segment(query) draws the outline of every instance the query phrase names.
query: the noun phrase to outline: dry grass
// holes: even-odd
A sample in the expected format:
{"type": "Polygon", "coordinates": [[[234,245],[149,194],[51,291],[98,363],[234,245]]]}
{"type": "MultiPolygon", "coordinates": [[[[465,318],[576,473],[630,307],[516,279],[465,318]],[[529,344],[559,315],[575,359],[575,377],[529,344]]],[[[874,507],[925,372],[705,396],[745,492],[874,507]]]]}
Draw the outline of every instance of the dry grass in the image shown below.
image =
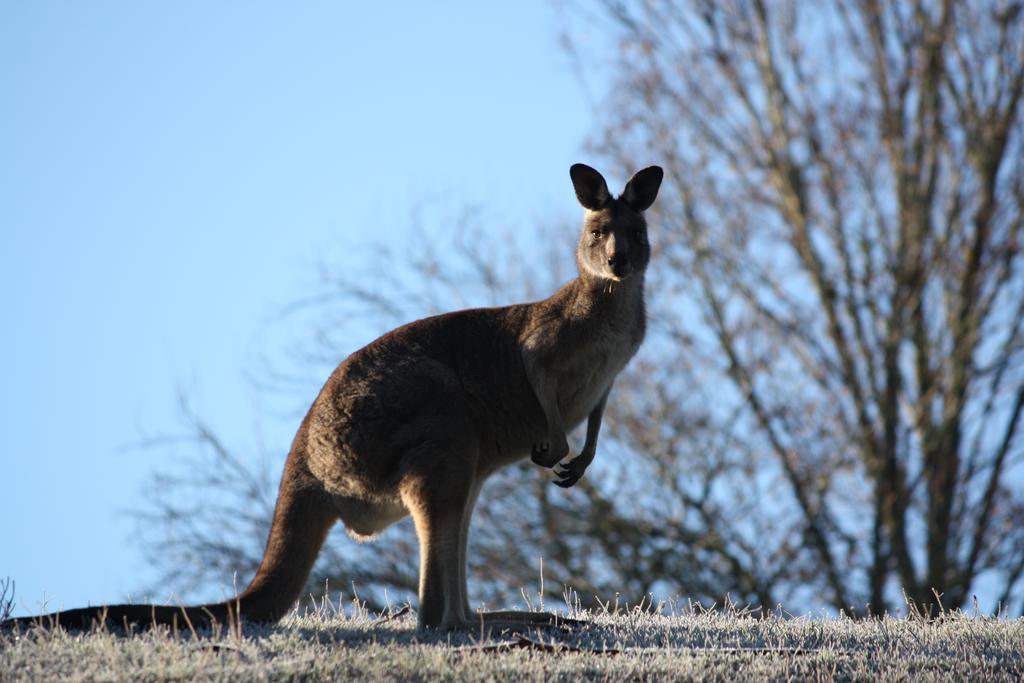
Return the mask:
{"type": "Polygon", "coordinates": [[[737,610],[668,609],[665,616],[639,610],[611,613],[573,613],[586,623],[571,630],[498,636],[416,634],[413,614],[382,620],[357,608],[346,614],[325,602],[300,617],[297,612],[275,627],[247,627],[197,635],[152,631],[125,636],[102,632],[72,635],[40,629],[23,634],[0,634],[0,680],[254,680],[405,680],[746,680],[1020,680],[1024,675],[1024,621],[948,613],[936,620],[891,617],[869,620],[777,616],[761,619],[737,610]]]}

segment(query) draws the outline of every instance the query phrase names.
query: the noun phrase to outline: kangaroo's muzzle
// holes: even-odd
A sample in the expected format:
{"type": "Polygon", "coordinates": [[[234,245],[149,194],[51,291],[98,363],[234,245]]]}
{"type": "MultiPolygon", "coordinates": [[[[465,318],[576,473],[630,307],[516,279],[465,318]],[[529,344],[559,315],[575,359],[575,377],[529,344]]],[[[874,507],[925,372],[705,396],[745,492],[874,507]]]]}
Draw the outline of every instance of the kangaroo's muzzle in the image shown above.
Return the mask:
{"type": "Polygon", "coordinates": [[[620,253],[621,254],[613,254],[607,258],[607,263],[611,271],[616,278],[622,278],[627,276],[630,272],[630,262],[628,256],[620,253]]]}

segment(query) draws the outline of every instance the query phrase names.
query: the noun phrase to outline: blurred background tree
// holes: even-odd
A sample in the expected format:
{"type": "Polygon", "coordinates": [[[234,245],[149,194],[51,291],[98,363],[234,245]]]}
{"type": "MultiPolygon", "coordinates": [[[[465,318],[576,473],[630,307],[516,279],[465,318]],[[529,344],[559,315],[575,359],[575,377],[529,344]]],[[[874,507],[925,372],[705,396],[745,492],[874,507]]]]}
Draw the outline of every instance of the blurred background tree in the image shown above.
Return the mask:
{"type": "MultiPolygon", "coordinates": [[[[777,2],[596,2],[564,7],[565,39],[585,81],[600,93],[605,128],[593,136],[594,165],[622,174],[654,162],[664,166],[668,175],[650,222],[656,249],[648,276],[651,329],[642,351],[616,385],[599,457],[582,482],[565,493],[529,464],[511,468],[489,481],[477,510],[471,544],[470,595],[493,606],[507,604],[520,589],[539,590],[542,557],[545,595],[558,599],[570,585],[584,604],[620,596],[633,604],[652,594],[800,610],[822,607],[854,614],[894,611],[907,598],[926,608],[963,606],[977,592],[984,608],[1024,612],[1024,442],[1019,434],[1024,395],[1024,278],[1020,248],[1024,217],[1024,126],[1019,105],[1024,87],[1024,23],[1019,2],[869,2],[848,3],[777,2]],[[586,35],[597,30],[613,37],[620,49],[612,55],[588,55],[586,35]]],[[[281,320],[305,332],[293,367],[323,376],[349,352],[344,332],[357,322],[383,332],[396,324],[440,310],[540,298],[571,276],[574,227],[542,225],[501,232],[468,211],[450,232],[426,226],[434,250],[372,254],[372,273],[324,267],[321,289],[281,320]],[[544,256],[524,260],[528,247],[544,256]]],[[[157,440],[180,463],[157,476],[141,528],[168,587],[181,589],[255,571],[265,538],[280,460],[260,470],[238,457],[186,406],[188,442],[157,440]]],[[[310,588],[357,586],[363,599],[401,601],[415,595],[416,549],[411,525],[402,522],[371,547],[331,537],[310,588]]],[[[287,384],[289,373],[265,369],[268,389],[287,384]]]]}

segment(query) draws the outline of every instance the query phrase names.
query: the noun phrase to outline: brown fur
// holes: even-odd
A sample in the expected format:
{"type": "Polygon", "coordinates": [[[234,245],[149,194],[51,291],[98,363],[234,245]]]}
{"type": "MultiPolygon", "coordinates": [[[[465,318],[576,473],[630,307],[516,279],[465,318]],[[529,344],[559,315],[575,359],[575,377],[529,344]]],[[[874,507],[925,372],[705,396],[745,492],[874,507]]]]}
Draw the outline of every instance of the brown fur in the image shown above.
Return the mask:
{"type": "Polygon", "coordinates": [[[238,614],[251,621],[272,622],[283,616],[297,599],[330,528],[339,518],[355,537],[371,537],[410,513],[421,545],[419,626],[423,628],[457,629],[489,624],[550,623],[552,614],[516,612],[471,613],[466,592],[466,547],[471,513],[482,484],[496,469],[530,455],[535,463],[552,468],[568,455],[567,431],[589,419],[582,453],[561,465],[556,483],[567,488],[577,482],[594,456],[603,411],[613,380],[633,355],[644,337],[643,273],[650,255],[643,212],[654,200],[662,178],[661,168],[651,167],[635,174],[618,200],[611,197],[600,173],[578,163],[570,170],[576,194],[586,211],[577,257],[580,276],[543,301],[497,308],[466,310],[423,319],[393,330],[348,357],[331,375],[300,426],[287,460],[264,558],[250,585],[233,601],[190,607],[119,605],[73,610],[4,622],[7,627],[39,620],[78,629],[103,620],[115,625],[161,623],[202,625],[238,614]]]}

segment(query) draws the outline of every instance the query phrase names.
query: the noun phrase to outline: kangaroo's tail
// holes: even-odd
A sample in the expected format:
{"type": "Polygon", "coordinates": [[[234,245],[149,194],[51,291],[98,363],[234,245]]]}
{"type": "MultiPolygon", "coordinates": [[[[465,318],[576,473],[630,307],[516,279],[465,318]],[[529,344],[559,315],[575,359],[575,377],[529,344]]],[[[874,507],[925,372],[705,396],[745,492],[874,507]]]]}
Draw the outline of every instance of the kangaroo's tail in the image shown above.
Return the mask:
{"type": "Polygon", "coordinates": [[[288,612],[300,595],[329,530],[338,519],[338,515],[319,482],[309,472],[302,453],[294,448],[286,464],[264,556],[252,582],[236,597],[224,602],[193,606],[148,605],[143,604],[111,605],[66,610],[38,616],[14,618],[0,623],[1,630],[23,629],[35,624],[72,630],[84,630],[100,624],[116,628],[164,624],[181,629],[205,627],[215,623],[226,624],[239,618],[244,621],[268,623],[276,622],[288,612]]]}

